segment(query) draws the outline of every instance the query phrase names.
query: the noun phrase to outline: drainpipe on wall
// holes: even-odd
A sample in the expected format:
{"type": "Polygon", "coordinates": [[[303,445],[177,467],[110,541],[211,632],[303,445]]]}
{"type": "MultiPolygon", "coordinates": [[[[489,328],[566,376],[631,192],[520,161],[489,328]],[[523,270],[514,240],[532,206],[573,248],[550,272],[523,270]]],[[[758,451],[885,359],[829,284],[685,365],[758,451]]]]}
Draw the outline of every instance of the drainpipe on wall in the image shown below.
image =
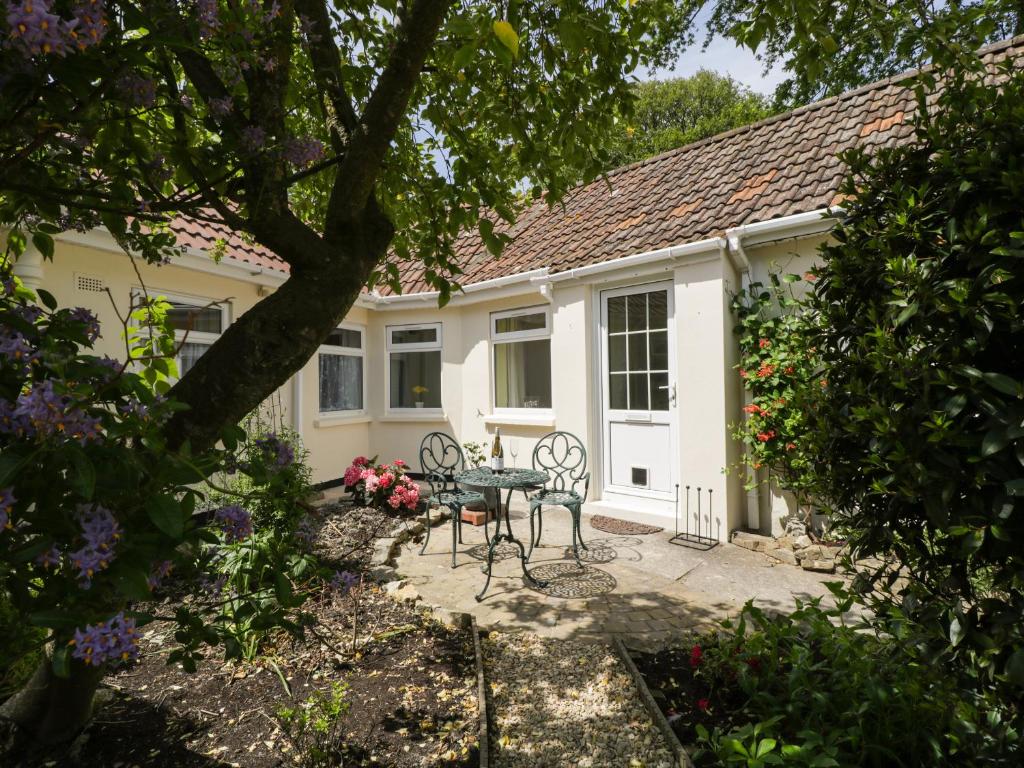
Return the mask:
{"type": "MultiPolygon", "coordinates": [[[[745,461],[745,472],[747,527],[753,530],[760,530],[761,524],[761,504],[759,479],[757,473],[749,463],[745,461]]],[[[742,238],[742,229],[727,231],[727,241],[729,250],[739,259],[741,292],[747,292],[751,282],[751,266],[749,258],[743,247],[742,238]]],[[[752,401],[752,395],[749,389],[744,385],[743,392],[744,405],[750,405],[752,401]]],[[[744,424],[748,422],[750,414],[744,411],[742,416],[744,424]]]]}
{"type": "Polygon", "coordinates": [[[301,442],[303,436],[302,423],[302,370],[300,369],[293,374],[291,381],[292,421],[292,427],[301,442]]]}
{"type": "Polygon", "coordinates": [[[42,284],[44,260],[41,253],[30,241],[13,266],[13,273],[20,278],[26,287],[32,290],[39,289],[42,284]]]}

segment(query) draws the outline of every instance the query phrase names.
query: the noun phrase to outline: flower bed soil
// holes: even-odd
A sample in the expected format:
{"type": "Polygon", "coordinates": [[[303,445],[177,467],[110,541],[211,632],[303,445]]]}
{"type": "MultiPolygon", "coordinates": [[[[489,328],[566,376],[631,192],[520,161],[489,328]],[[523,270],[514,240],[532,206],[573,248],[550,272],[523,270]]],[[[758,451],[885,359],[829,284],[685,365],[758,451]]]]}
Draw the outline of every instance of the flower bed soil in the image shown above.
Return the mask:
{"type": "Polygon", "coordinates": [[[741,710],[744,699],[742,691],[737,688],[719,688],[709,691],[706,683],[696,679],[691,672],[693,647],[682,647],[661,650],[655,653],[629,652],[653,697],[682,745],[687,746],[696,742],[696,725],[703,725],[710,733],[716,726],[726,731],[736,725],[732,716],[741,710]]]}
{"type": "MultiPolygon", "coordinates": [[[[368,584],[344,596],[326,588],[303,607],[315,620],[303,639],[277,634],[253,663],[224,662],[213,649],[192,675],[165,660],[174,643],[167,626],[156,624],[145,627],[140,661],[109,677],[104,685],[113,694],[80,740],[75,757],[60,765],[178,768],[237,765],[256,768],[300,764],[297,753],[275,718],[281,707],[294,707],[317,690],[328,691],[337,681],[346,684],[349,709],[342,719],[338,766],[436,766],[449,768],[478,765],[478,724],[473,641],[470,629],[455,629],[434,621],[427,612],[393,600],[379,586],[368,584]],[[352,651],[352,613],[354,600],[359,601],[358,651],[352,651]]],[[[367,568],[375,538],[393,536],[405,523],[393,515],[345,506],[326,510],[316,526],[314,548],[326,562],[358,572],[367,568]]],[[[174,600],[160,606],[164,614],[173,610],[174,600]]]]}

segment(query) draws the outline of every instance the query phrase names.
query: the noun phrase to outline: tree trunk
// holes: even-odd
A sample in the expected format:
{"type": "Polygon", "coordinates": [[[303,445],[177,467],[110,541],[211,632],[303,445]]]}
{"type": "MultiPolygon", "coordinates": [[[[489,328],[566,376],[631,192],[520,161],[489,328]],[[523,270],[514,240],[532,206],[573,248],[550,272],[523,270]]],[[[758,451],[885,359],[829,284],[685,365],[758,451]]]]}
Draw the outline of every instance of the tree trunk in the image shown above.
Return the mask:
{"type": "Polygon", "coordinates": [[[371,202],[358,224],[346,228],[338,246],[322,245],[323,254],[304,253],[291,259],[287,253],[278,253],[293,265],[290,278],[276,291],[253,307],[232,324],[172,390],[170,396],[188,405],[190,410],[178,412],[165,430],[172,446],[189,441],[195,453],[215,445],[224,427],[238,423],[302,367],[351,308],[377,263],[383,258],[393,235],[393,226],[371,202]]]}
{"type": "Polygon", "coordinates": [[[49,651],[31,678],[20,691],[6,701],[0,709],[0,718],[14,723],[19,728],[14,738],[14,751],[26,755],[57,754],[71,742],[85,727],[92,715],[95,693],[106,671],[103,667],[89,667],[78,661],[72,663],[69,677],[61,678],[54,673],[49,651]]]}

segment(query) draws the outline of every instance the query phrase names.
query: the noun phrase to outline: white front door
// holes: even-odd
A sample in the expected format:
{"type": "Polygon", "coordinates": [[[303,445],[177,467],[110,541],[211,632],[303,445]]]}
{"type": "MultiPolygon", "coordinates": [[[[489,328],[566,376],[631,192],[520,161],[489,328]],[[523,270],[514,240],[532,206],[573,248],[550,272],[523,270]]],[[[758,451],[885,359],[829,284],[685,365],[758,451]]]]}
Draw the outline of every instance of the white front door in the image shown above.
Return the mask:
{"type": "Polygon", "coordinates": [[[601,326],[603,410],[604,496],[609,501],[623,495],[636,500],[638,508],[670,514],[674,491],[676,458],[675,345],[673,325],[673,286],[669,281],[605,291],[601,295],[601,326]]]}

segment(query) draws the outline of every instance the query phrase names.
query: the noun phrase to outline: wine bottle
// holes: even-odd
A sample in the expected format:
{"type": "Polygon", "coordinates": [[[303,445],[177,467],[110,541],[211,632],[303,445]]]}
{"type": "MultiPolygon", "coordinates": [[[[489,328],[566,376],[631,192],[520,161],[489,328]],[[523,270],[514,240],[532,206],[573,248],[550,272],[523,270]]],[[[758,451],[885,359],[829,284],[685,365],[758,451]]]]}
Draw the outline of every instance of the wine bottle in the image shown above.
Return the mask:
{"type": "Polygon", "coordinates": [[[500,433],[500,429],[496,429],[491,451],[491,467],[493,472],[500,473],[504,470],[504,451],[501,442],[500,433]]]}

